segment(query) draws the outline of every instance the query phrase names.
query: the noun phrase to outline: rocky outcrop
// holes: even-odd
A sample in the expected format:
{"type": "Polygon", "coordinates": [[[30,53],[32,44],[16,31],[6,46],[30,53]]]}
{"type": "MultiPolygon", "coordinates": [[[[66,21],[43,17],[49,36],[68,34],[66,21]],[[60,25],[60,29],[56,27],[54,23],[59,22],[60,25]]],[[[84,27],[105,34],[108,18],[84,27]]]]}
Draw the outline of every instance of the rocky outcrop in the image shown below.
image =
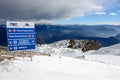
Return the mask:
{"type": "Polygon", "coordinates": [[[71,48],[76,49],[81,48],[83,52],[85,52],[91,50],[96,50],[102,47],[102,46],[98,41],[94,40],[71,40],[70,39],[68,48],[71,48]]]}

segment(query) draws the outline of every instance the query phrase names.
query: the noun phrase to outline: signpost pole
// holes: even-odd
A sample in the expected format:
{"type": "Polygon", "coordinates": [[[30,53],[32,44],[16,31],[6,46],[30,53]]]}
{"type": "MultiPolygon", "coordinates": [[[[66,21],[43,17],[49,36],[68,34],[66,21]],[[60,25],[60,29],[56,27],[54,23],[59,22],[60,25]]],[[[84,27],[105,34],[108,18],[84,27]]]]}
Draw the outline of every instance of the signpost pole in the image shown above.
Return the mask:
{"type": "Polygon", "coordinates": [[[30,56],[32,62],[32,51],[30,51],[30,56]]]}
{"type": "Polygon", "coordinates": [[[15,52],[13,52],[13,60],[15,60],[15,52]]]}

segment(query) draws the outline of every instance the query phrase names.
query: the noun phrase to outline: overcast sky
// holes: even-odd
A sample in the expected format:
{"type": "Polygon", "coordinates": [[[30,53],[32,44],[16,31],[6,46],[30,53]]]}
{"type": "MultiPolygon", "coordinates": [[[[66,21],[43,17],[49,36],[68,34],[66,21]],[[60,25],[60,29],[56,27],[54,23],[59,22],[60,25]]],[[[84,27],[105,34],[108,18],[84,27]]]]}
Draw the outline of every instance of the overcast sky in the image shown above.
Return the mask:
{"type": "Polygon", "coordinates": [[[62,24],[120,24],[120,18],[119,20],[120,14],[120,1],[118,0],[0,0],[0,22],[4,22],[9,20],[28,21],[34,21],[38,23],[45,23],[62,24]]]}

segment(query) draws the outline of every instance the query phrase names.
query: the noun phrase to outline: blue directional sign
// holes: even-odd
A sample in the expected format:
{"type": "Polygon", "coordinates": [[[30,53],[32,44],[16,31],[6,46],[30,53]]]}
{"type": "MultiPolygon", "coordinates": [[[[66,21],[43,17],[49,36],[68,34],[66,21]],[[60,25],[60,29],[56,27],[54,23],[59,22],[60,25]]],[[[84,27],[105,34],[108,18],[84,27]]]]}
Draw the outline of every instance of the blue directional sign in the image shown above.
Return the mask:
{"type": "Polygon", "coordinates": [[[35,37],[35,32],[34,23],[30,22],[18,22],[8,21],[7,24],[7,30],[8,44],[8,50],[11,51],[26,50],[35,49],[36,40],[35,37]]]}

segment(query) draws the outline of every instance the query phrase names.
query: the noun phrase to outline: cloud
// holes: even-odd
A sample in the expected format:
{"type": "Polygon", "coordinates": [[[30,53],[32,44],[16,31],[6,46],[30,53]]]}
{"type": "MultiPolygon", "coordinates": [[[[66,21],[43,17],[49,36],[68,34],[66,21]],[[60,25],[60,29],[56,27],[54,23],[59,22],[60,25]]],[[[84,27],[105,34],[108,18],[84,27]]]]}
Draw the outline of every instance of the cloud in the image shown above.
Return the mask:
{"type": "Polygon", "coordinates": [[[51,20],[38,20],[40,21],[35,21],[36,24],[54,24],[57,23],[51,20]]]}
{"type": "Polygon", "coordinates": [[[67,18],[71,18],[81,16],[87,15],[86,14],[91,12],[94,11],[102,10],[104,8],[96,1],[100,1],[98,0],[0,0],[0,19],[11,20],[45,20],[56,19],[67,18]]]}
{"type": "Polygon", "coordinates": [[[112,21],[114,22],[102,22],[97,24],[104,24],[115,25],[120,25],[120,22],[116,22],[112,21]]]}
{"type": "Polygon", "coordinates": [[[105,15],[106,13],[102,11],[98,11],[94,14],[99,15],[105,15]]]}
{"type": "Polygon", "coordinates": [[[109,13],[109,15],[116,16],[118,14],[114,13],[109,13]]]}

